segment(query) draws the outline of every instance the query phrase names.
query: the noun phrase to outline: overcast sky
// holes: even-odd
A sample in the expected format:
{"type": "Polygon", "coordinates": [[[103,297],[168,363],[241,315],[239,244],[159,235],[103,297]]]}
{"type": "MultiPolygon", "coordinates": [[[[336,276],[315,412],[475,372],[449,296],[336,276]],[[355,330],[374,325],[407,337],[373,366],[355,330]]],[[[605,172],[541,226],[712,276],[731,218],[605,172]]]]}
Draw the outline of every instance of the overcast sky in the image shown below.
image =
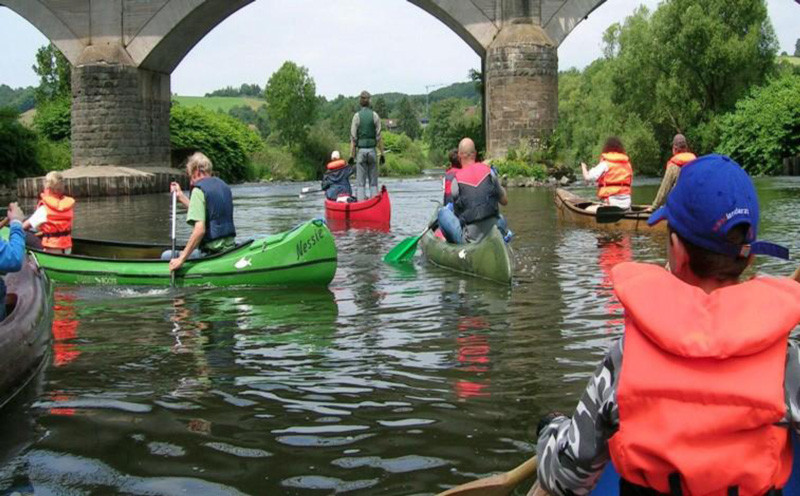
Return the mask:
{"type": "MultiPolygon", "coordinates": [[[[192,50],[174,72],[172,78],[172,92],[183,95],[199,95],[229,85],[238,86],[242,83],[257,83],[263,86],[271,75],[287,59],[307,67],[317,83],[317,92],[331,99],[339,94],[354,95],[364,88],[376,93],[394,91],[420,94],[426,92],[426,85],[446,84],[466,80],[469,70],[480,66],[480,59],[460,38],[435,18],[404,0],[258,0],[230,17],[211,32],[192,50]]],[[[35,85],[39,82],[32,68],[36,50],[48,41],[32,25],[5,7],[0,7],[0,82],[13,87],[35,85]]],[[[659,0],[608,0],[586,20],[580,23],[559,48],[559,66],[562,70],[571,67],[582,68],[601,55],[600,49],[602,33],[611,23],[621,21],[642,3],[654,10],[659,0]]],[[[795,42],[800,36],[800,5],[793,0],[768,0],[769,13],[780,43],[780,50],[793,53],[795,42]]]]}

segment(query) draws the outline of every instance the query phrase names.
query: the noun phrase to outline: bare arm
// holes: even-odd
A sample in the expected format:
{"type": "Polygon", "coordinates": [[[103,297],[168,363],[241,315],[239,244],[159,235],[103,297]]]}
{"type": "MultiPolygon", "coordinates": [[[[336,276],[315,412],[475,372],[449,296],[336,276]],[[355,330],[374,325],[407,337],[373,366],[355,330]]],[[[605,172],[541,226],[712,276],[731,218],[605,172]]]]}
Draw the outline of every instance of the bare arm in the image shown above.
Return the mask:
{"type": "Polygon", "coordinates": [[[353,117],[351,122],[350,137],[350,144],[351,142],[350,151],[350,157],[353,158],[355,157],[356,149],[356,144],[357,128],[359,123],[358,112],[353,117]]]}
{"type": "Polygon", "coordinates": [[[195,221],[191,235],[185,247],[182,251],[179,257],[170,261],[170,271],[178,270],[183,265],[190,255],[200,244],[206,232],[205,226],[205,222],[201,221],[195,221]]]}
{"type": "Polygon", "coordinates": [[[171,182],[170,192],[176,192],[178,201],[187,208],[189,208],[190,198],[184,194],[179,183],[175,182],[171,182]]]}
{"type": "Polygon", "coordinates": [[[583,179],[588,182],[590,181],[588,173],[587,166],[585,163],[581,162],[581,168],[583,179]]]}
{"type": "Polygon", "coordinates": [[[375,126],[376,131],[376,135],[377,147],[380,155],[384,155],[384,146],[382,138],[381,129],[381,123],[380,116],[375,112],[373,112],[373,118],[375,126]]]}
{"type": "Polygon", "coordinates": [[[670,164],[666,170],[657,194],[650,208],[654,210],[658,208],[664,204],[669,193],[674,186],[678,178],[681,169],[676,165],[670,164]]]}

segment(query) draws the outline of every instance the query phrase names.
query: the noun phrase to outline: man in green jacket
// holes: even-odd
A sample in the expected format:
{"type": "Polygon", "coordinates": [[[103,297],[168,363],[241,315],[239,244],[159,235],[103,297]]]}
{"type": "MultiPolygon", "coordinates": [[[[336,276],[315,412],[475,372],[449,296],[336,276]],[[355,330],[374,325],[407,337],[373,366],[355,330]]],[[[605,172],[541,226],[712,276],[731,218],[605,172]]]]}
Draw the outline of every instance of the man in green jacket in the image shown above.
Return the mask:
{"type": "Polygon", "coordinates": [[[362,201],[373,196],[378,194],[378,160],[382,166],[385,162],[383,143],[381,137],[381,123],[379,115],[370,108],[370,94],[366,91],[362,91],[359,100],[361,108],[353,117],[351,125],[351,147],[349,164],[356,164],[356,196],[362,201]],[[376,146],[379,153],[379,160],[376,152],[376,146]]]}

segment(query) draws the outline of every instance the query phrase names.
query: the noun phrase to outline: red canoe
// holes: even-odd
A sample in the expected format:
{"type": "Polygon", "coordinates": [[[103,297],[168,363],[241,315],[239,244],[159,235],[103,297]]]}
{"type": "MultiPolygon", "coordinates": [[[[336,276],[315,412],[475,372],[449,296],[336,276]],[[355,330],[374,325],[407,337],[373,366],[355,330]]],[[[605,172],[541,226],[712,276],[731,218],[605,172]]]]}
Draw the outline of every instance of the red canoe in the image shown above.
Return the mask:
{"type": "Polygon", "coordinates": [[[326,199],[325,204],[326,216],[329,222],[337,225],[344,223],[352,227],[361,227],[388,228],[391,221],[391,205],[390,198],[385,186],[383,186],[379,195],[368,200],[359,202],[343,203],[331,201],[326,199]]]}

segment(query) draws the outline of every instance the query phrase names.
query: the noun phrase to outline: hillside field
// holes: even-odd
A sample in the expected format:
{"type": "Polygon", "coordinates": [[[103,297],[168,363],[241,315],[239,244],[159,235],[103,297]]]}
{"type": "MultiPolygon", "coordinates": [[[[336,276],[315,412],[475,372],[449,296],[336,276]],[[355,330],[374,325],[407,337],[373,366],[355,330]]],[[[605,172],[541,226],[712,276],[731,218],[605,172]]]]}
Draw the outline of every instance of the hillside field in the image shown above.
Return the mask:
{"type": "Polygon", "coordinates": [[[221,110],[226,113],[232,108],[245,105],[250,106],[253,110],[257,110],[261,106],[265,104],[265,100],[248,97],[208,97],[186,96],[176,96],[171,98],[180,104],[188,107],[193,106],[200,106],[213,111],[221,110]]]}

